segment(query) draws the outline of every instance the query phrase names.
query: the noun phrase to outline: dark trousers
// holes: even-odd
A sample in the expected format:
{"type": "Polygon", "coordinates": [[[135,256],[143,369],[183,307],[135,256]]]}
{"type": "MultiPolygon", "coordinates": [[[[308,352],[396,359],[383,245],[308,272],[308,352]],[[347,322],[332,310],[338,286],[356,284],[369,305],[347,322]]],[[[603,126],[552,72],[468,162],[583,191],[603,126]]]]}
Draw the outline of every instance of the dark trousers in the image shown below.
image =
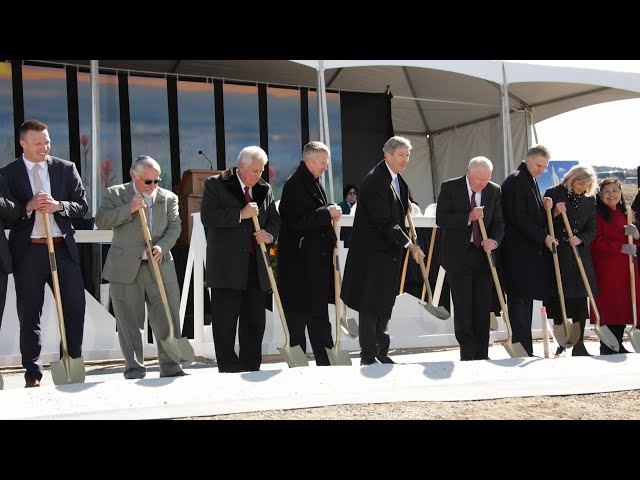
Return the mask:
{"type": "Polygon", "coordinates": [[[465,253],[464,268],[458,272],[446,272],[451,291],[454,307],[454,327],[456,339],[460,345],[460,360],[477,360],[488,359],[492,281],[487,258],[483,249],[470,243],[465,253]]]}
{"type": "Polygon", "coordinates": [[[305,312],[298,312],[294,311],[285,313],[289,329],[291,346],[299,345],[306,354],[306,345],[305,328],[307,329],[311,346],[315,359],[316,365],[321,366],[329,366],[330,364],[326,350],[333,348],[333,339],[331,331],[331,325],[327,311],[323,314],[315,315],[305,312]]]}
{"type": "Polygon", "coordinates": [[[508,296],[508,317],[510,321],[512,330],[512,343],[520,342],[529,356],[533,356],[532,335],[531,329],[532,327],[532,320],[533,298],[528,298],[508,296]]]}
{"type": "Polygon", "coordinates": [[[246,290],[218,288],[212,289],[212,329],[219,372],[256,371],[260,369],[262,358],[262,343],[265,327],[265,315],[266,295],[259,285],[256,258],[252,255],[248,264],[248,278],[246,290]],[[238,333],[239,345],[239,357],[235,351],[236,329],[238,333]]]}
{"type": "MultiPolygon", "coordinates": [[[[42,376],[40,353],[41,353],[41,329],[40,320],[44,299],[44,287],[46,282],[53,289],[47,244],[30,244],[25,255],[17,266],[14,275],[17,310],[20,326],[20,347],[22,358],[22,364],[26,370],[25,379],[41,380],[42,376]]],[[[68,351],[70,358],[79,358],[82,354],[82,348],[85,306],[84,285],[80,265],[73,261],[65,243],[54,245],[68,351]]],[[[62,347],[59,353],[62,357],[62,347]]]]}
{"type": "Polygon", "coordinates": [[[1,327],[3,314],[5,306],[7,289],[8,279],[8,274],[4,273],[5,272],[0,272],[0,325],[1,327]]]}
{"type": "Polygon", "coordinates": [[[390,337],[388,333],[388,328],[389,318],[385,318],[379,315],[363,312],[359,312],[359,341],[361,349],[361,363],[373,363],[377,357],[379,360],[388,357],[388,352],[390,344],[390,337]]]}

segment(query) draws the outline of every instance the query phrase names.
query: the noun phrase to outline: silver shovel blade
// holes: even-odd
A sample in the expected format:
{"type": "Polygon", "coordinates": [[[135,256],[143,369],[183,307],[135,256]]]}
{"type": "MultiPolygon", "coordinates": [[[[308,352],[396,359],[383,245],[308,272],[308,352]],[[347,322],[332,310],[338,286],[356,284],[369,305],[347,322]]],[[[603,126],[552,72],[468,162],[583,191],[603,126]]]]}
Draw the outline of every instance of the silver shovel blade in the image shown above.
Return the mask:
{"type": "Polygon", "coordinates": [[[84,383],[85,379],[85,365],[82,357],[75,358],[71,358],[67,355],[63,355],[62,359],[58,362],[52,362],[50,365],[52,379],[55,385],[61,385],[79,383],[84,383]]]}
{"type": "Polygon", "coordinates": [[[428,302],[418,301],[429,313],[437,318],[442,320],[446,320],[450,318],[449,312],[442,306],[434,306],[428,302]]]}
{"type": "Polygon", "coordinates": [[[499,326],[498,327],[498,322],[496,316],[494,312],[490,312],[490,331],[497,331],[499,326]]]}
{"type": "Polygon", "coordinates": [[[580,323],[570,323],[568,330],[568,336],[565,332],[563,324],[553,326],[553,332],[555,337],[558,344],[565,348],[571,348],[577,344],[579,340],[580,336],[580,323]]]}
{"type": "Polygon", "coordinates": [[[187,366],[191,364],[195,356],[193,348],[188,339],[185,337],[177,339],[175,337],[171,337],[164,340],[160,340],[160,342],[165,351],[173,361],[183,366],[187,366]]]}
{"type": "Polygon", "coordinates": [[[504,343],[504,346],[511,358],[516,358],[529,357],[529,355],[521,344],[520,342],[512,343],[508,341],[504,343]]]}
{"type": "Polygon", "coordinates": [[[640,353],[640,333],[637,329],[633,328],[628,332],[628,337],[630,342],[636,353],[640,353]]]}
{"type": "Polygon", "coordinates": [[[358,324],[354,318],[346,318],[343,315],[340,319],[340,327],[343,333],[353,339],[358,338],[358,324]]]}
{"type": "Polygon", "coordinates": [[[289,367],[291,368],[307,366],[309,365],[308,360],[305,354],[299,345],[292,347],[288,345],[287,345],[277,349],[281,354],[289,367]]]}
{"type": "Polygon", "coordinates": [[[604,344],[608,347],[616,352],[619,352],[620,346],[618,340],[608,327],[607,325],[598,327],[597,325],[594,329],[597,335],[604,344]]]}
{"type": "Polygon", "coordinates": [[[348,351],[340,350],[335,346],[332,348],[326,348],[326,350],[330,364],[333,366],[352,366],[351,358],[348,351]]]}

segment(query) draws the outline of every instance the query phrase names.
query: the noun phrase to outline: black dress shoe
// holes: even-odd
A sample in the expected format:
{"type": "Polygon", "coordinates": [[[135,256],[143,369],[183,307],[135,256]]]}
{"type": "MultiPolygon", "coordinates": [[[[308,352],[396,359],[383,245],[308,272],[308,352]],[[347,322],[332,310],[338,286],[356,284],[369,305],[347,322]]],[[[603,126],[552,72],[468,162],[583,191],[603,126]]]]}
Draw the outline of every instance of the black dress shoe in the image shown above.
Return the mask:
{"type": "Polygon", "coordinates": [[[34,379],[27,379],[26,381],[25,388],[41,387],[40,386],[40,380],[34,379]]]}
{"type": "Polygon", "coordinates": [[[378,363],[378,361],[374,358],[372,359],[361,359],[360,364],[360,366],[366,366],[378,363]]]}
{"type": "Polygon", "coordinates": [[[396,362],[389,357],[387,356],[385,357],[376,357],[379,362],[383,364],[396,364],[396,362]]]}
{"type": "Polygon", "coordinates": [[[160,379],[161,378],[178,377],[186,376],[190,375],[188,374],[182,370],[179,370],[179,371],[173,374],[165,375],[161,373],[160,375],[160,379]]]}

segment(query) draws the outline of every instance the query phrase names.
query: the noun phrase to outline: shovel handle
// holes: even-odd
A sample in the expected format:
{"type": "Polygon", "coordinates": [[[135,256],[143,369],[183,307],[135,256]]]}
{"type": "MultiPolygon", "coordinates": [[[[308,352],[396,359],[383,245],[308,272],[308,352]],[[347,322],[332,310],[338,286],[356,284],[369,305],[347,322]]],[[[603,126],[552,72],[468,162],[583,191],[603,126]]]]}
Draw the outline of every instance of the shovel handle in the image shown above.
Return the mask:
{"type": "MultiPolygon", "coordinates": [[[[637,313],[636,296],[635,285],[634,258],[630,254],[629,259],[630,285],[630,291],[632,307],[632,314],[633,324],[631,330],[635,330],[637,325],[637,313]]],[[[631,208],[627,207],[627,224],[631,225],[633,221],[633,217],[631,208]]],[[[633,244],[633,237],[628,234],[627,239],[628,244],[633,244]]]]}
{"type": "MultiPolygon", "coordinates": [[[[433,306],[433,302],[431,289],[429,284],[428,273],[425,266],[423,259],[421,258],[419,262],[418,262],[420,266],[423,277],[424,287],[427,291],[428,303],[433,306]]],[[[416,232],[410,212],[407,212],[407,217],[410,229],[410,232],[412,240],[417,238],[416,232]]]]}
{"type": "MultiPolygon", "coordinates": [[[[507,329],[508,338],[508,342],[512,344],[512,332],[508,315],[508,310],[497,272],[493,259],[492,252],[486,252],[485,250],[490,267],[496,291],[502,311],[502,315],[505,321],[505,325],[507,329]]],[[[483,240],[486,241],[488,237],[483,219],[479,217],[478,222],[483,240]]]]}
{"type": "MultiPolygon", "coordinates": [[[[552,245],[552,253],[554,266],[559,299],[563,321],[563,326],[567,339],[569,336],[568,327],[568,323],[565,306],[563,288],[557,252],[555,245],[552,245]]],[[[555,239],[555,235],[551,210],[550,208],[546,208],[549,232],[551,236],[555,239]]]]}
{"type": "MultiPolygon", "coordinates": [[[[435,239],[437,231],[437,226],[432,227],[432,233],[431,235],[429,249],[428,253],[426,267],[425,267],[427,274],[427,278],[430,271],[430,267],[435,243],[435,239]]],[[[425,294],[426,290],[426,284],[424,284],[422,289],[421,300],[424,301],[425,294]]]]}
{"type": "Polygon", "coordinates": [[[148,250],[147,258],[151,262],[152,268],[159,290],[167,319],[169,327],[169,334],[168,338],[174,338],[174,331],[173,322],[166,295],[161,273],[158,264],[153,255],[151,241],[151,237],[145,213],[142,207],[138,211],[140,217],[142,233],[148,250]]]}
{"type": "MultiPolygon", "coordinates": [[[[271,287],[273,291],[281,321],[284,329],[285,337],[285,346],[290,347],[290,338],[289,331],[281,301],[275,277],[271,265],[270,261],[267,255],[266,247],[264,243],[259,243],[261,252],[267,271],[271,287]]],[[[258,218],[257,216],[252,216],[254,227],[256,232],[261,229],[258,218]]]]}
{"type": "MultiPolygon", "coordinates": [[[[578,251],[576,247],[572,245],[572,249],[586,290],[591,304],[591,306],[597,321],[597,325],[599,326],[600,318],[599,312],[585,271],[584,266],[578,251]]],[[[573,233],[566,212],[562,212],[562,216],[565,228],[569,237],[573,236],[573,233]]]]}
{"type": "Polygon", "coordinates": [[[336,349],[337,351],[340,341],[340,330],[339,326],[340,322],[340,292],[341,288],[340,281],[340,272],[338,252],[339,227],[338,220],[332,219],[333,227],[336,237],[336,244],[333,250],[334,276],[334,292],[335,314],[336,344],[336,349]]]}
{"type": "MultiPolygon", "coordinates": [[[[63,354],[63,358],[68,356],[68,350],[66,336],[66,332],[62,307],[60,290],[54,246],[52,237],[49,213],[45,212],[43,213],[44,223],[47,239],[47,244],[52,278],[53,286],[54,286],[53,291],[56,304],[56,309],[60,331],[63,354]]],[[[37,215],[40,212],[36,212],[37,215]]]]}

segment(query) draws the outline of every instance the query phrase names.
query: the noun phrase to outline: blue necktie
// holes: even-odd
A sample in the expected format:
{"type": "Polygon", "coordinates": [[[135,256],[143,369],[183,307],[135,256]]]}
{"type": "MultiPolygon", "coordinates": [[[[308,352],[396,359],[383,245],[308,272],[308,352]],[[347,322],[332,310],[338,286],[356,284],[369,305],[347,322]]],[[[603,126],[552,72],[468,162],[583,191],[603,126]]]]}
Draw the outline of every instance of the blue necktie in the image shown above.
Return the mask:
{"type": "Polygon", "coordinates": [[[400,187],[399,183],[398,176],[396,175],[393,181],[395,190],[398,197],[398,199],[402,200],[401,199],[400,192],[400,187]]]}

